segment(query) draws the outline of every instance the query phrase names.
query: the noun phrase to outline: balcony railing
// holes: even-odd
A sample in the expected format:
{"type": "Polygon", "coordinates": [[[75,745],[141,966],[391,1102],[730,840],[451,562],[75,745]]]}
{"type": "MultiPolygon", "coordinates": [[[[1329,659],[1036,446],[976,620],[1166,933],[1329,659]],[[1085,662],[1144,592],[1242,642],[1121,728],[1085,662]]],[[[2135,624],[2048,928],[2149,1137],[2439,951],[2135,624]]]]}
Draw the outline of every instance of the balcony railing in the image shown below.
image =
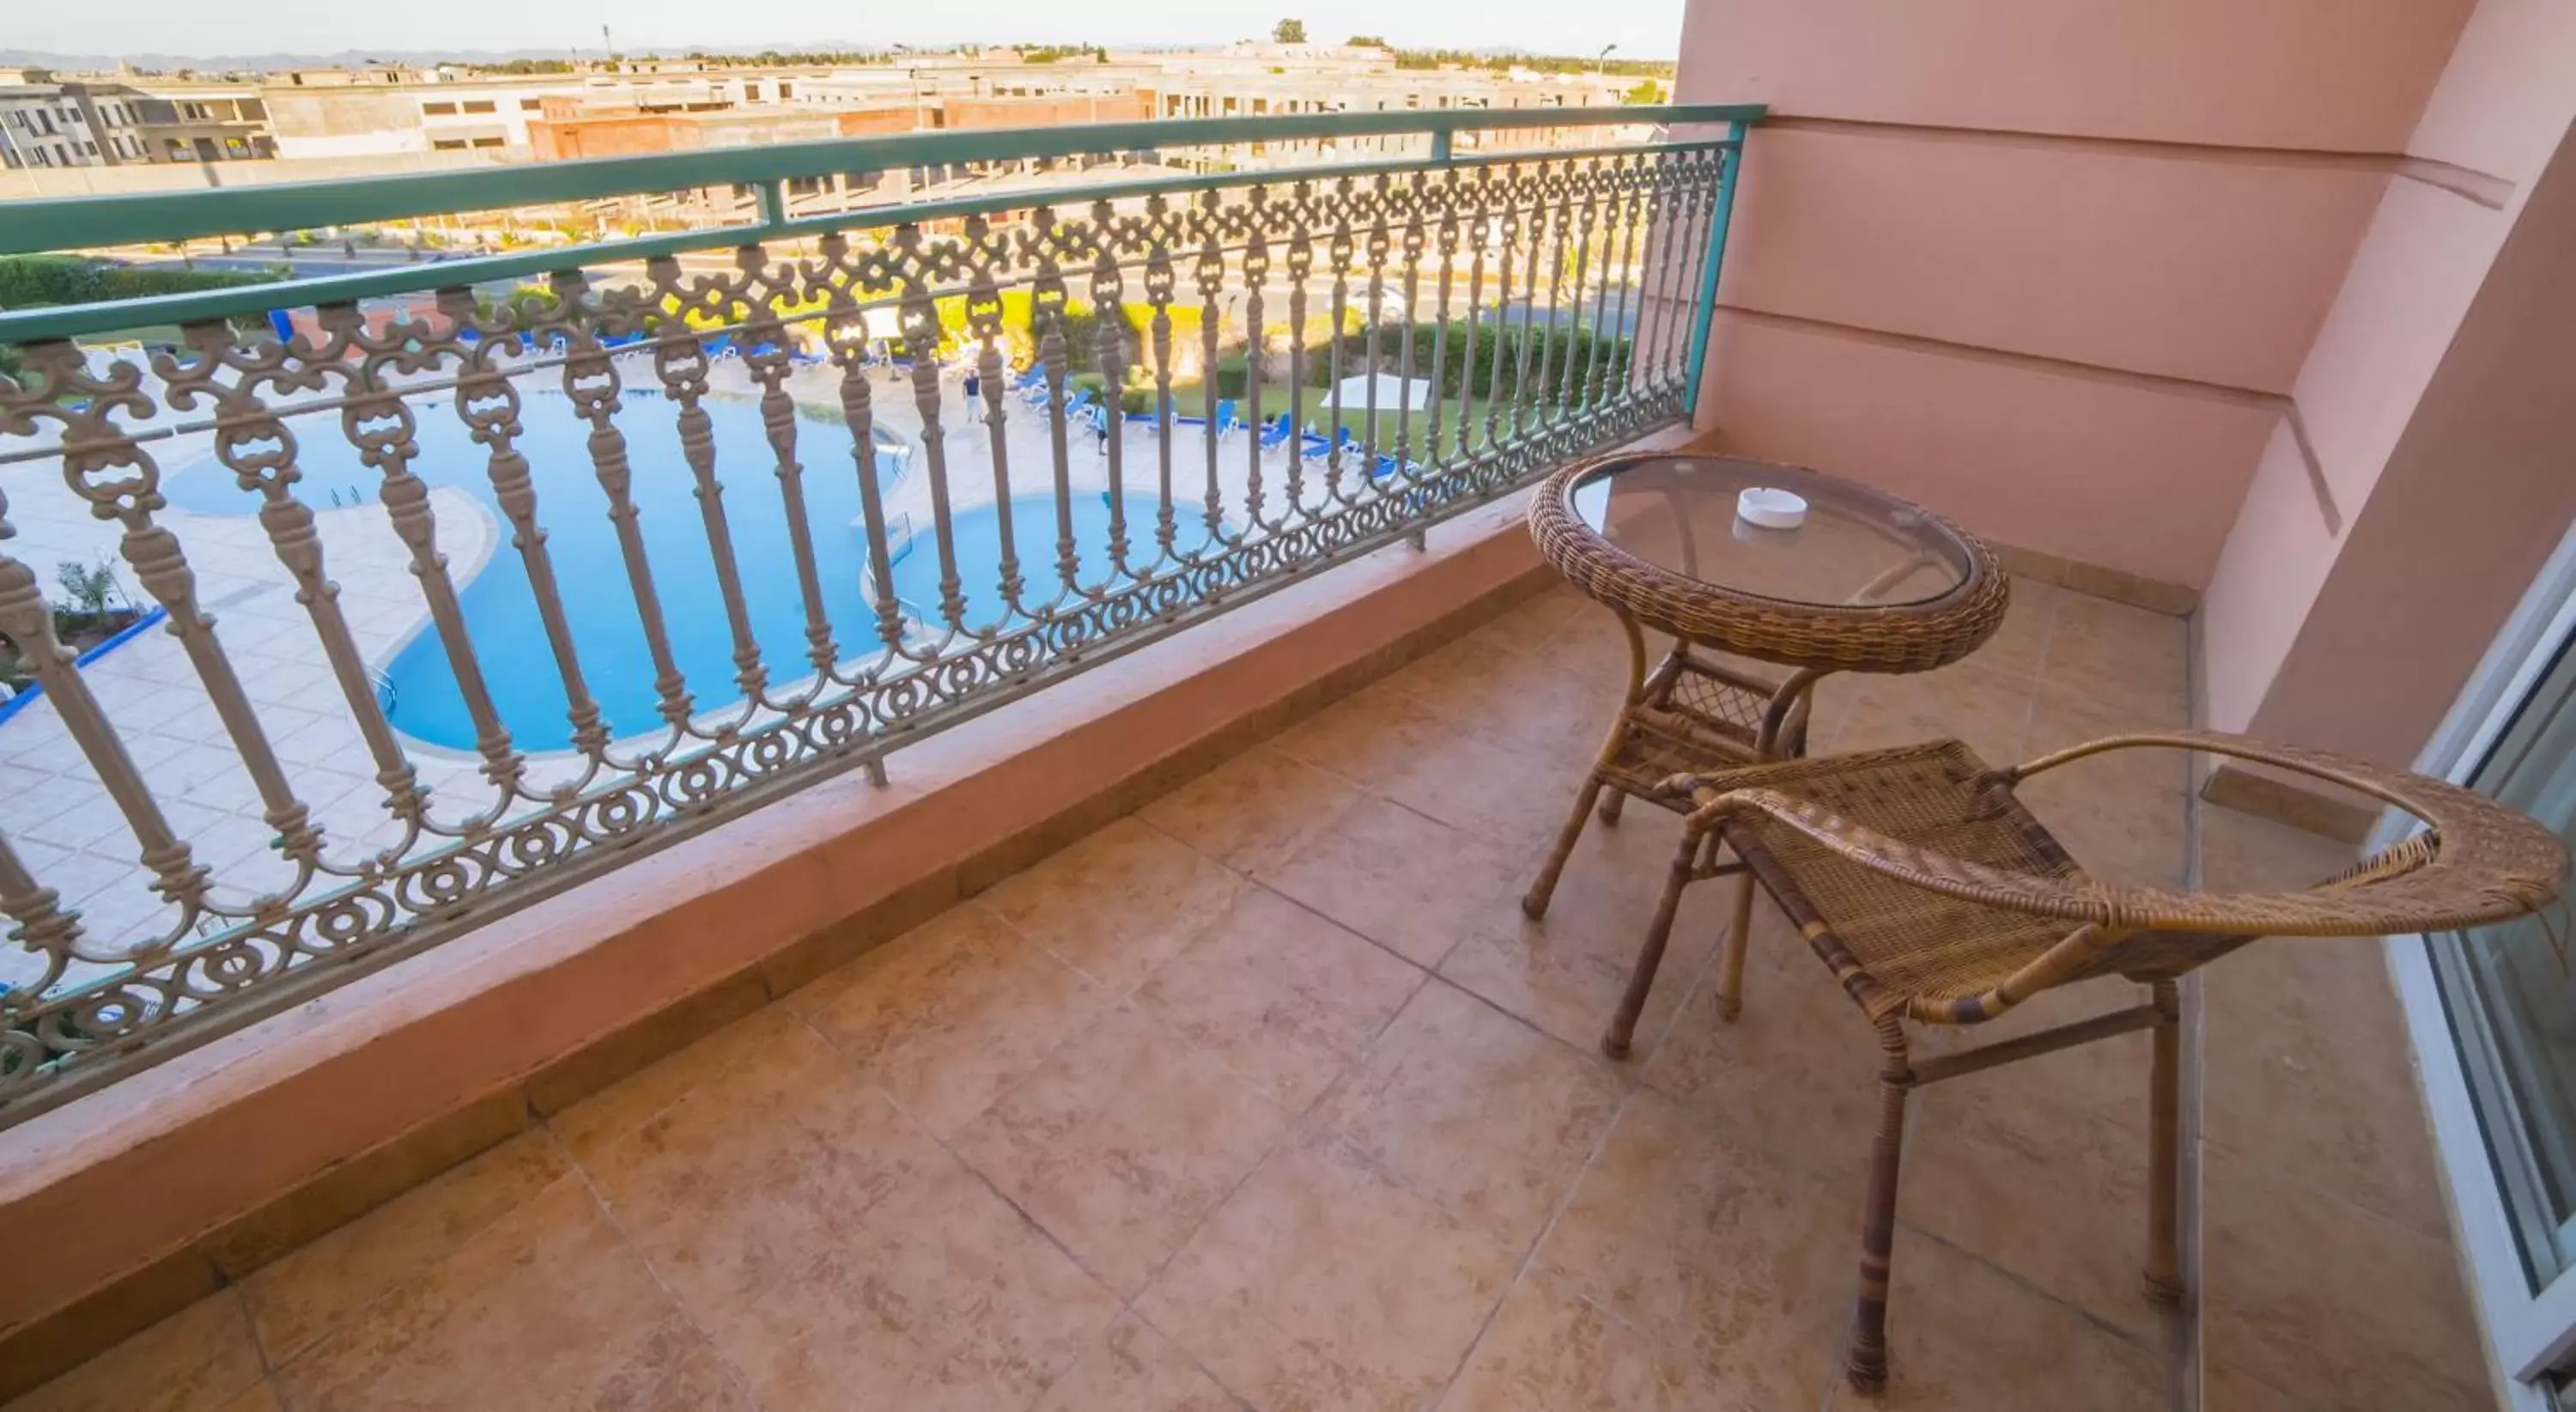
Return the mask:
{"type": "Polygon", "coordinates": [[[18,204],[0,223],[0,253],[333,228],[747,185],[757,223],[145,299],[0,313],[18,370],[0,393],[0,539],[95,518],[176,645],[114,681],[114,656],[77,669],[29,552],[0,555],[0,623],[43,695],[0,727],[0,758],[51,768],[51,795],[0,800],[0,896],[17,948],[0,997],[0,1123],[7,1123],[831,772],[859,766],[882,781],[887,750],[1519,487],[1563,459],[1687,418],[1705,345],[1743,132],[1758,107],[1339,114],[930,135],[197,193],[18,204]],[[786,186],[837,173],[1359,139],[1417,149],[1385,161],[1258,171],[1152,172],[789,219],[786,186]],[[122,358],[71,340],[175,324],[172,350],[122,358]],[[216,855],[200,845],[209,820],[247,826],[266,846],[216,855]],[[67,807],[110,824],[33,843],[67,807]],[[273,587],[248,638],[217,625],[273,587]]]}

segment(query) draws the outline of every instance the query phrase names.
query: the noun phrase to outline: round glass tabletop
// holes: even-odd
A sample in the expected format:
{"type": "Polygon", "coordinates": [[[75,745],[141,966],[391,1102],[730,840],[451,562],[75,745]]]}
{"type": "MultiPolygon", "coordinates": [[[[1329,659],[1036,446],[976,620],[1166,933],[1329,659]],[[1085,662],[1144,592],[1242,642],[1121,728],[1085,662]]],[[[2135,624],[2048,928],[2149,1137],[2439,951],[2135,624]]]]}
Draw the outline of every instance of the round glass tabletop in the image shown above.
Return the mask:
{"type": "Polygon", "coordinates": [[[1656,568],[1733,592],[1791,604],[1844,607],[1916,605],[1934,602],[1958,591],[1972,575],[1972,551],[1944,524],[1900,500],[1802,468],[1710,455],[1675,455],[1616,460],[1576,479],[1565,491],[1571,513],[1604,541],[1656,568]],[[1744,491],[1786,491],[1804,501],[1804,513],[1792,527],[1768,527],[1738,513],[1744,491]]]}

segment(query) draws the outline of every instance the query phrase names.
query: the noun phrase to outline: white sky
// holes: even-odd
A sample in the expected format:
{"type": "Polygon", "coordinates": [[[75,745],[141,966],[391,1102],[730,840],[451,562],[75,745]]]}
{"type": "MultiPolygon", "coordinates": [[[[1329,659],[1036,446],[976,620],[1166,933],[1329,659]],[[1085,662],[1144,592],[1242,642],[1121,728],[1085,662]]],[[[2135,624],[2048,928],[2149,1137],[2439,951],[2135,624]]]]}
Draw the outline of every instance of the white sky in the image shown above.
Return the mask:
{"type": "Polygon", "coordinates": [[[107,26],[96,6],[0,0],[0,46],[69,53],[113,52],[112,44],[143,52],[196,55],[333,52],[343,50],[598,48],[600,24],[612,24],[619,49],[749,48],[796,45],[862,48],[966,42],[1083,41],[1114,45],[1220,42],[1264,35],[1281,16],[1301,17],[1318,43],[1368,32],[1409,47],[1515,47],[1541,53],[1590,54],[1616,42],[1619,57],[1671,58],[1677,50],[1683,0],[1408,0],[1272,0],[1260,9],[1198,0],[976,0],[972,3],[794,3],[711,6],[703,0],[609,0],[445,0],[370,5],[343,0],[253,0],[243,4],[204,0],[121,0],[107,26]]]}

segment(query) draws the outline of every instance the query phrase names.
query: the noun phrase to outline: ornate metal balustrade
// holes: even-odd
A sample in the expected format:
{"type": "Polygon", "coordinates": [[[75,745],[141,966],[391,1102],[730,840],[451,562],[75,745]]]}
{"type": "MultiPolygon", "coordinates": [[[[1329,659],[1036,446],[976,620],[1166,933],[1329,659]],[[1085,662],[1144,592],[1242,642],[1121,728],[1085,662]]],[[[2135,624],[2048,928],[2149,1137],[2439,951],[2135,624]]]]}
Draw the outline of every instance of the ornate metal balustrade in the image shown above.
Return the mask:
{"type": "Polygon", "coordinates": [[[122,683],[73,665],[30,555],[0,550],[0,621],[43,693],[0,728],[0,758],[48,787],[0,797],[0,895],[17,961],[0,996],[0,1123],[8,1122],[839,768],[882,773],[889,748],[1512,490],[1567,458],[1686,417],[1704,348],[1747,108],[1557,111],[1549,127],[1654,131],[1652,141],[1457,152],[1457,135],[1541,123],[1530,113],[1356,115],[885,139],[301,188],[25,205],[0,223],[0,251],[320,226],[744,181],[769,215],[756,225],[136,302],[0,314],[18,372],[0,383],[0,539],[21,533],[38,503],[80,507],[106,527],[128,578],[168,613],[168,639],[122,683]],[[780,185],[816,173],[893,168],[943,151],[982,161],[1332,135],[1417,133],[1430,150],[1415,161],[1099,183],[789,221],[780,185]],[[114,361],[71,340],[167,320],[182,329],[176,351],[114,361]],[[273,586],[250,643],[217,622],[273,586]],[[394,319],[371,300],[422,295],[394,319]]]}

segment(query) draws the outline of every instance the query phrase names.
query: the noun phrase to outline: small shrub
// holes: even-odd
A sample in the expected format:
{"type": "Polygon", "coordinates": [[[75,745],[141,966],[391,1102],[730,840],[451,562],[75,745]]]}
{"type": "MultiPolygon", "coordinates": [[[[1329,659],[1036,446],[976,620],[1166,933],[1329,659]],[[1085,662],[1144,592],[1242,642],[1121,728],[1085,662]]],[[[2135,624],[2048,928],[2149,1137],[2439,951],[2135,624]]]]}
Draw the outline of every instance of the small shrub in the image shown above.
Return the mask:
{"type": "Polygon", "coordinates": [[[58,564],[58,574],[66,603],[76,612],[92,618],[105,614],[110,600],[123,597],[115,575],[106,564],[86,564],[76,561],[63,561],[58,564]]]}

